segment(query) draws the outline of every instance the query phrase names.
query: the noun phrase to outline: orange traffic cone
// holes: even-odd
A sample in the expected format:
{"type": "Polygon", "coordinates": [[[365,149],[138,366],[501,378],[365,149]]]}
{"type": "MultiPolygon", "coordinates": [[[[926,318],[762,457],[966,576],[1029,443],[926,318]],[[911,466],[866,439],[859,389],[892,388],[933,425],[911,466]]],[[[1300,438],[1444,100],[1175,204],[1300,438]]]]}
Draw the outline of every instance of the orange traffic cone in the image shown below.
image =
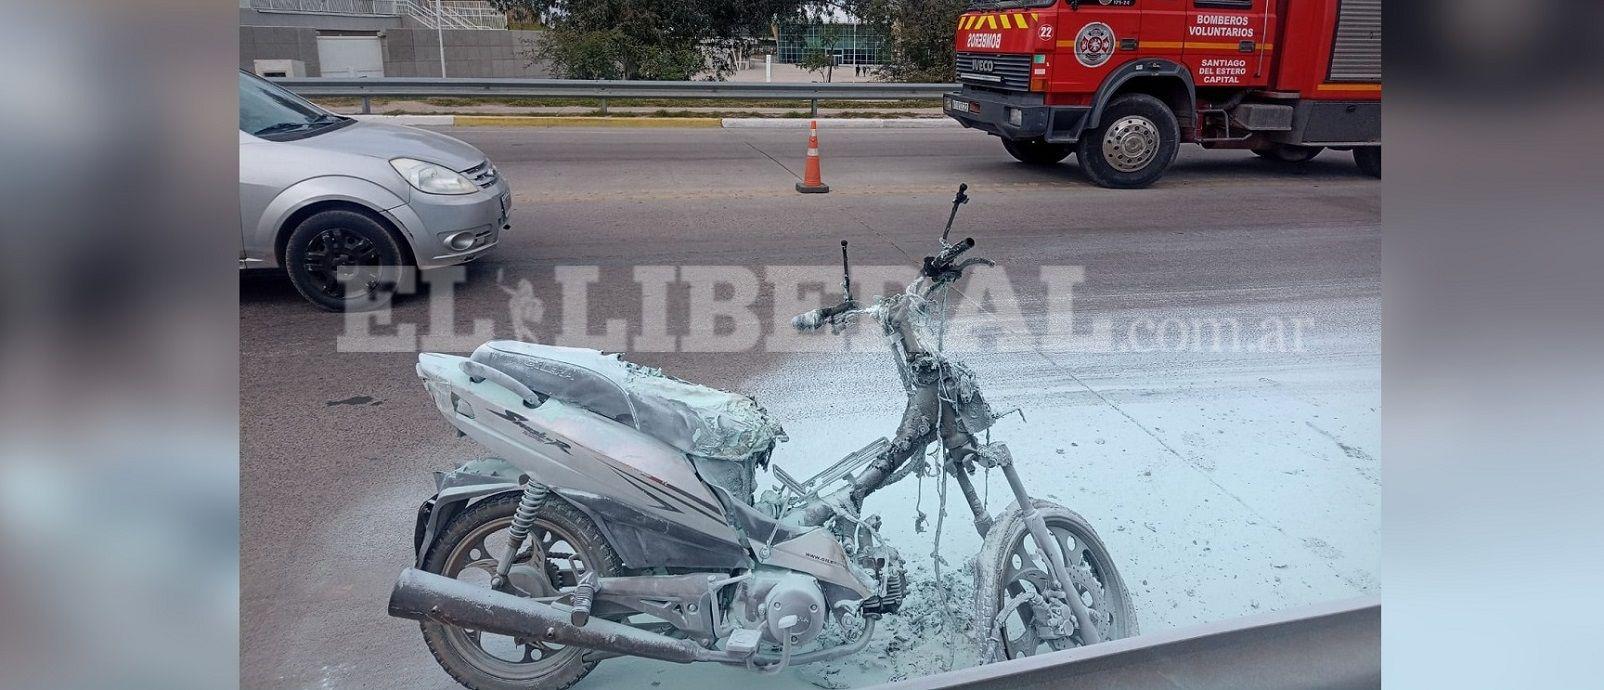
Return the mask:
{"type": "Polygon", "coordinates": [[[823,183],[821,178],[817,130],[817,120],[810,122],[810,131],[806,159],[804,181],[796,183],[796,191],[803,193],[826,193],[830,191],[829,186],[823,183]]]}

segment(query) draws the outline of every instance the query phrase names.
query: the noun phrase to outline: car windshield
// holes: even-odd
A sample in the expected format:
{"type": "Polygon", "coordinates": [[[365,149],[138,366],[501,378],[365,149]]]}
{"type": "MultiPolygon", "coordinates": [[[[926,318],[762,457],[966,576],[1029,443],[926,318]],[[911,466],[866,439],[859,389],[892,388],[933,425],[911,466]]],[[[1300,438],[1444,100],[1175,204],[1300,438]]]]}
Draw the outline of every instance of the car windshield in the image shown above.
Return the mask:
{"type": "Polygon", "coordinates": [[[332,114],[284,89],[261,78],[241,71],[239,75],[239,129],[256,136],[273,139],[305,137],[323,131],[330,126],[347,122],[348,118],[332,114]]]}

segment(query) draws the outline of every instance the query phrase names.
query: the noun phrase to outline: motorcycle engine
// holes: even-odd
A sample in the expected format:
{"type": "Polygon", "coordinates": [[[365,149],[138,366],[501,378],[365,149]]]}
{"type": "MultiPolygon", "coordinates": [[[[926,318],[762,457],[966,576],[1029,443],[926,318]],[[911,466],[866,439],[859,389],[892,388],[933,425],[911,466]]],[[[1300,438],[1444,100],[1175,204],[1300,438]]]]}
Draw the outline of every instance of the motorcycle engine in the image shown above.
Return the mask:
{"type": "Polygon", "coordinates": [[[828,615],[828,610],[823,592],[816,578],[797,572],[760,572],[744,598],[743,627],[760,627],[764,641],[779,645],[788,638],[793,646],[805,644],[816,638],[823,629],[828,615]]]}
{"type": "Polygon", "coordinates": [[[879,515],[869,515],[858,527],[837,535],[849,549],[858,568],[871,576],[877,585],[877,594],[863,600],[858,611],[863,614],[892,614],[897,612],[907,592],[907,580],[905,564],[896,550],[885,543],[878,533],[881,522],[879,515]]]}
{"type": "Polygon", "coordinates": [[[859,554],[858,564],[871,572],[880,586],[880,593],[864,600],[860,606],[860,612],[866,614],[892,614],[897,612],[907,592],[907,581],[905,565],[895,550],[883,545],[876,545],[859,554]]]}

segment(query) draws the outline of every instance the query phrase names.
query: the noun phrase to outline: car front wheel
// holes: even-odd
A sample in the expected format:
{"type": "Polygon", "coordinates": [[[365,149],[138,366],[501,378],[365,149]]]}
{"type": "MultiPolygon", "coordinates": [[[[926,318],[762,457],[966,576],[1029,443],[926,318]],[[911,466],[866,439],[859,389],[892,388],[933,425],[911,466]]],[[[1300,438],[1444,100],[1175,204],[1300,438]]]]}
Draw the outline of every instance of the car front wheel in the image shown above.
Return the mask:
{"type": "Polygon", "coordinates": [[[1125,189],[1147,187],[1160,178],[1177,155],[1179,143],[1179,125],[1173,112],[1159,99],[1145,94],[1131,93],[1116,97],[1104,110],[1098,127],[1083,133],[1077,144],[1076,154],[1083,172],[1090,181],[1102,187],[1125,189]]]}
{"type": "Polygon", "coordinates": [[[371,216],[354,210],[337,209],[318,212],[302,221],[287,240],[284,263],[290,280],[300,294],[315,305],[329,311],[361,311],[379,308],[389,303],[399,282],[404,261],[402,251],[389,231],[371,216]]]}

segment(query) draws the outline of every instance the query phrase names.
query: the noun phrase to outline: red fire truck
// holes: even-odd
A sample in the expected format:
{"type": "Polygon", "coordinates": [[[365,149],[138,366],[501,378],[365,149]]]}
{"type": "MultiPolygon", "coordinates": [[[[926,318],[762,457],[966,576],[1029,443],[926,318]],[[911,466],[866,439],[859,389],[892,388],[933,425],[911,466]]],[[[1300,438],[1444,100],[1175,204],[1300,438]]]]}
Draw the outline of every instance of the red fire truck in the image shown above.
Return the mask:
{"type": "Polygon", "coordinates": [[[1028,164],[1054,164],[1074,153],[1084,174],[1094,183],[1113,188],[1142,188],[1157,180],[1174,159],[1181,143],[1197,143],[1206,148],[1241,148],[1278,161],[1300,162],[1326,149],[1351,150],[1360,170],[1379,178],[1381,166],[1381,0],[978,0],[959,20],[956,36],[957,71],[961,89],[944,98],[945,112],[965,125],[1000,137],[1009,154],[1028,164]]]}

